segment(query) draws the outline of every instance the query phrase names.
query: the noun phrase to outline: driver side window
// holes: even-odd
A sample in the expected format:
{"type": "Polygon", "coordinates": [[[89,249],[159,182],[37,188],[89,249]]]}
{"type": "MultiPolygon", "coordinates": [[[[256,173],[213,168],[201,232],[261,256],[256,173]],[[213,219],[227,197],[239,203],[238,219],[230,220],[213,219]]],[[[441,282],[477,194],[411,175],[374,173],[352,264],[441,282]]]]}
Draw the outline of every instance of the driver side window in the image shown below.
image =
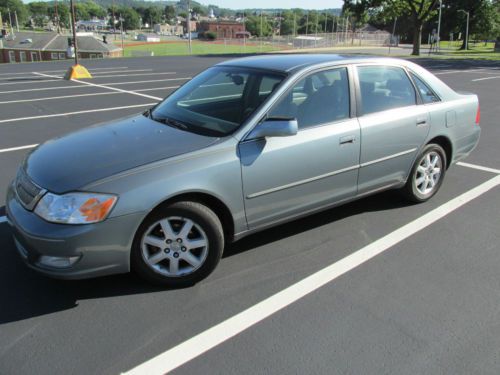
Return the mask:
{"type": "Polygon", "coordinates": [[[349,118],[350,112],[350,100],[348,78],[346,68],[338,68],[336,69],[326,70],[314,73],[302,79],[291,88],[284,95],[274,106],[268,113],[268,117],[297,118],[299,129],[340,121],[349,118]]]}

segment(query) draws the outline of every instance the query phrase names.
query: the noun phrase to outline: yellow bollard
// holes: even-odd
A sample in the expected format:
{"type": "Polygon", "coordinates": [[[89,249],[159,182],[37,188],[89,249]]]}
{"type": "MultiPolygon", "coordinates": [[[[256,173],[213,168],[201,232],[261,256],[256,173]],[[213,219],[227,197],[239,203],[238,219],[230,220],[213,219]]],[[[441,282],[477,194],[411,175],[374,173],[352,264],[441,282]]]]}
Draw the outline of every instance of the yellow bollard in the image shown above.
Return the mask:
{"type": "Polygon", "coordinates": [[[89,72],[84,66],[77,64],[72,66],[71,66],[66,73],[64,77],[64,79],[69,80],[73,79],[92,78],[91,74],[89,72]]]}

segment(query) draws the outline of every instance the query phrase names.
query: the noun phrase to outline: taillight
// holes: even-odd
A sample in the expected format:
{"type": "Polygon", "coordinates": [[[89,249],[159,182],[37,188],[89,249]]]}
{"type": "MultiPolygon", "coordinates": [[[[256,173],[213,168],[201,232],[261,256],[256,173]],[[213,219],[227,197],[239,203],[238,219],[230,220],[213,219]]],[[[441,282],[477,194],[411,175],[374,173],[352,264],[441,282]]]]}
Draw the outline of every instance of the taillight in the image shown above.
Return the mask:
{"type": "Polygon", "coordinates": [[[478,103],[478,106],[476,116],[475,124],[478,125],[479,125],[481,117],[480,105],[478,103]]]}

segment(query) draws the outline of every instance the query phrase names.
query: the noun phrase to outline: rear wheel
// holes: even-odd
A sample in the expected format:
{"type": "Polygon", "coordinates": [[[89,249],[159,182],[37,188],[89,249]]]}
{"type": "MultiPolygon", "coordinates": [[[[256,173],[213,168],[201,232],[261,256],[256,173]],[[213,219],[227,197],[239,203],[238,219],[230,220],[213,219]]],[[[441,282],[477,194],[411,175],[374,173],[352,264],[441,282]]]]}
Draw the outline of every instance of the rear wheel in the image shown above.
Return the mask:
{"type": "Polygon", "coordinates": [[[182,287],[192,285],[209,275],[217,265],[221,257],[224,245],[224,237],[221,223],[216,214],[207,207],[197,202],[177,202],[165,208],[155,211],[142,223],[135,236],[131,256],[132,267],[140,276],[153,283],[171,287],[182,287]]]}
{"type": "Polygon", "coordinates": [[[442,147],[436,144],[428,144],[423,150],[413,165],[410,175],[406,184],[402,191],[407,198],[412,201],[417,203],[426,201],[436,194],[442,184],[445,175],[447,163],[445,153],[442,147]]]}

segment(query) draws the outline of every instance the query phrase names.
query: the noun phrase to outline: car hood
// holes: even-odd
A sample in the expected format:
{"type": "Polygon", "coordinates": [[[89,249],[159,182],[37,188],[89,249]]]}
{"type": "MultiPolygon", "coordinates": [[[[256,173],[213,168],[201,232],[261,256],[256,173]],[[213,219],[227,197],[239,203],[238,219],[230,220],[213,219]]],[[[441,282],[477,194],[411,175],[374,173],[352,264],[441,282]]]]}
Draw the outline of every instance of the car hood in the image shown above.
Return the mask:
{"type": "Polygon", "coordinates": [[[60,193],[77,190],[92,182],[132,168],[206,147],[216,142],[218,138],[199,135],[174,128],[154,121],[142,115],[138,115],[117,121],[90,127],[44,143],[30,153],[24,163],[25,170],[35,183],[48,190],[56,193],[60,193]]]}

